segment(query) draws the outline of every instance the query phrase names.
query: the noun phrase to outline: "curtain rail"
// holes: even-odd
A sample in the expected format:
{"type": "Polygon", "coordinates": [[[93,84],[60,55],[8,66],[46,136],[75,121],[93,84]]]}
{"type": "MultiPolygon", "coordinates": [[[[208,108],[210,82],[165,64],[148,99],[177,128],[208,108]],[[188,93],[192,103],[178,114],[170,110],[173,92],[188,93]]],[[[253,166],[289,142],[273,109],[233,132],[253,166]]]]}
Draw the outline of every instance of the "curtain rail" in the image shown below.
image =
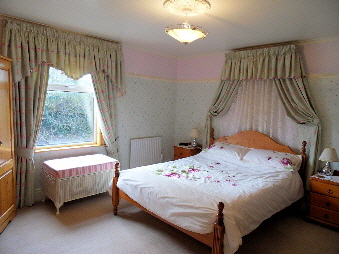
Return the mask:
{"type": "Polygon", "coordinates": [[[287,41],[289,42],[274,43],[270,44],[266,44],[254,46],[245,47],[241,48],[237,48],[231,50],[233,51],[240,51],[251,50],[265,48],[281,46],[284,46],[293,44],[297,45],[300,44],[300,41],[287,41]]]}
{"type": "Polygon", "coordinates": [[[107,39],[100,37],[74,31],[61,28],[45,24],[20,18],[3,14],[0,13],[0,20],[3,19],[10,19],[12,20],[24,22],[41,26],[51,28],[65,32],[73,33],[76,34],[92,38],[114,43],[117,44],[121,44],[121,42],[113,40],[107,39]]]}

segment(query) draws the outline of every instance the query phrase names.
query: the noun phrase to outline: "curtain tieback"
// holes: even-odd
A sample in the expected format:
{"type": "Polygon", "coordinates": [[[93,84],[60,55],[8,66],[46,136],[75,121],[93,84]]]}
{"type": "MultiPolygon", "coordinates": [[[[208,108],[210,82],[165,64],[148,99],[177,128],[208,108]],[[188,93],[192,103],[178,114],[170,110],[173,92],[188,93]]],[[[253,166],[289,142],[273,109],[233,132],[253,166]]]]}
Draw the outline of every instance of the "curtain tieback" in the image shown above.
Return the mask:
{"type": "Polygon", "coordinates": [[[23,158],[31,160],[33,160],[34,150],[33,148],[27,148],[15,147],[14,151],[15,155],[16,155],[23,158]]]}
{"type": "Polygon", "coordinates": [[[318,118],[314,118],[312,121],[312,123],[316,125],[320,124],[320,119],[318,118]]]}

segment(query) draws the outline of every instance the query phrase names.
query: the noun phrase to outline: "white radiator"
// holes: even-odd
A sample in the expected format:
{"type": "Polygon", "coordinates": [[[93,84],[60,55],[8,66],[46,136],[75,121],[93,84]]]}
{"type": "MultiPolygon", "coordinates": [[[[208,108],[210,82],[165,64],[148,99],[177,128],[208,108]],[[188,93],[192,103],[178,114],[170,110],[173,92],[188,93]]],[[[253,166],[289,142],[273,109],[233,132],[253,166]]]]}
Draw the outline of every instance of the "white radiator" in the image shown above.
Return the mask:
{"type": "Polygon", "coordinates": [[[135,167],[148,165],[162,162],[162,138],[160,137],[146,137],[148,138],[143,138],[131,139],[130,165],[130,169],[135,167]]]}

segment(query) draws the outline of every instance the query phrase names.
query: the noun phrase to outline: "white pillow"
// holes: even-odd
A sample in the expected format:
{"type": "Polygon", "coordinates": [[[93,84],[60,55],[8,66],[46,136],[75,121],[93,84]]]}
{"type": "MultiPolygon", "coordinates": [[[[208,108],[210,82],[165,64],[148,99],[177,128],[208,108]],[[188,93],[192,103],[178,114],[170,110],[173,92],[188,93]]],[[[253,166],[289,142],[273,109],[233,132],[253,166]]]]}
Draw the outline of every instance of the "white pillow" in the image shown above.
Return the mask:
{"type": "Polygon", "coordinates": [[[242,147],[244,146],[235,145],[227,143],[220,142],[216,142],[208,148],[208,152],[212,153],[219,156],[225,157],[229,157],[234,158],[240,160],[242,160],[245,154],[249,152],[251,149],[252,148],[242,147]]]}
{"type": "Polygon", "coordinates": [[[302,160],[300,155],[295,155],[288,153],[276,152],[276,151],[260,149],[253,149],[247,153],[244,157],[243,160],[245,161],[252,162],[256,164],[275,167],[276,168],[283,168],[288,170],[295,171],[299,170],[300,165],[302,160]]]}

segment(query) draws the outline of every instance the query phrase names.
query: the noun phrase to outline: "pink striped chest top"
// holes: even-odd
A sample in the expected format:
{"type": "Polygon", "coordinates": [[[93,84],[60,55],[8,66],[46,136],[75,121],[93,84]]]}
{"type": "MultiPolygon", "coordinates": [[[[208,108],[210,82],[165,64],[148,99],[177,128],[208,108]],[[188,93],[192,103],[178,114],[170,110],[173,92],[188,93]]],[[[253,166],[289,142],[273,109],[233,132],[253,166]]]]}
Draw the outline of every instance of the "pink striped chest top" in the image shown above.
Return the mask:
{"type": "Polygon", "coordinates": [[[66,178],[94,173],[110,170],[114,170],[116,163],[119,161],[115,159],[102,154],[95,154],[93,155],[89,155],[73,157],[57,159],[50,160],[43,162],[43,170],[57,178],[66,178]]]}

